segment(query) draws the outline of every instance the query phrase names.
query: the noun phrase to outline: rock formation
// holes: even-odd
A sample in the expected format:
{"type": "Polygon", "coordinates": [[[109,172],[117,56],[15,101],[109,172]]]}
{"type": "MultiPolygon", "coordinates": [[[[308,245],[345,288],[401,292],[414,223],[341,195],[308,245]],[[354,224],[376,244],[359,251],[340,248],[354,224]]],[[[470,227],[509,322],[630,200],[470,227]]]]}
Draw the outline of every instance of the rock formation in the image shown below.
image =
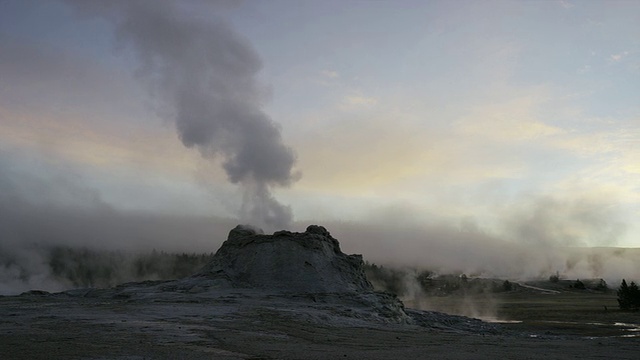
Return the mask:
{"type": "Polygon", "coordinates": [[[314,323],[332,324],[395,323],[413,323],[412,317],[408,316],[401,301],[393,294],[374,291],[372,284],[365,278],[362,255],[346,255],[340,249],[338,241],[322,226],[310,225],[303,234],[281,230],[271,235],[265,235],[260,231],[247,226],[238,226],[230,231],[228,238],[217,251],[210,263],[197,273],[189,277],[167,281],[149,281],[123,284],[111,289],[76,289],[63,292],[67,296],[85,298],[102,298],[122,300],[127,302],[162,303],[209,303],[218,306],[233,304],[247,308],[265,308],[314,323]]]}
{"type": "Polygon", "coordinates": [[[363,270],[362,255],[346,255],[340,249],[338,241],[322,226],[310,225],[304,233],[296,233],[282,230],[270,235],[264,235],[259,230],[239,225],[230,232],[228,238],[217,252],[211,262],[199,275],[218,281],[221,286],[258,288],[297,293],[323,293],[368,292],[374,291],[371,283],[367,280],[363,270]]]}

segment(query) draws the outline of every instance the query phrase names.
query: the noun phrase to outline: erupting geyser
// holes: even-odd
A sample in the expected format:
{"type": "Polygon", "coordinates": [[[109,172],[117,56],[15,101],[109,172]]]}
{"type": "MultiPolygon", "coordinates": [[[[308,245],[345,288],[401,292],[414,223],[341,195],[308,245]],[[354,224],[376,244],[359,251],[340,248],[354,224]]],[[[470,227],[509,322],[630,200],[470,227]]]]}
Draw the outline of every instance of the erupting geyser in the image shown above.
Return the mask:
{"type": "MultiPolygon", "coordinates": [[[[272,195],[272,187],[288,186],[301,175],[293,169],[296,160],[293,150],[284,144],[279,127],[262,109],[267,92],[257,79],[257,75],[262,66],[259,56],[245,39],[234,32],[227,22],[214,16],[202,17],[189,13],[189,6],[175,1],[142,0],[132,1],[125,0],[95,1],[73,1],[79,8],[89,14],[100,16],[115,24],[119,42],[129,46],[138,59],[139,67],[137,74],[148,86],[150,92],[158,101],[159,112],[166,120],[174,122],[183,145],[197,148],[203,156],[210,158],[220,157],[229,181],[242,187],[244,194],[239,216],[242,220],[270,229],[288,227],[293,219],[290,207],[280,204],[272,195]]],[[[211,2],[199,4],[214,12],[225,6],[211,2]]]]}

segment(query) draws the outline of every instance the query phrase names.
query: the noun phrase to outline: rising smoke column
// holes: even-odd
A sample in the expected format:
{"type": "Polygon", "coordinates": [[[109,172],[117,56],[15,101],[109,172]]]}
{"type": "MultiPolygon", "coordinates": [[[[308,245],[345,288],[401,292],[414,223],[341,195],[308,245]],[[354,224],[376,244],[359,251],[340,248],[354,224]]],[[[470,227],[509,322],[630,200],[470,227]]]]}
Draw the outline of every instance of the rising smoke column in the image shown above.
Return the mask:
{"type": "MultiPolygon", "coordinates": [[[[283,143],[279,127],[260,109],[264,94],[255,78],[262,65],[258,56],[245,39],[234,33],[230,26],[219,18],[190,15],[173,1],[144,0],[100,1],[71,1],[82,10],[107,19],[115,24],[119,41],[132,48],[140,64],[138,73],[148,84],[151,92],[161,103],[161,113],[175,122],[182,143],[188,147],[196,147],[205,157],[221,156],[228,179],[233,183],[241,185],[244,191],[241,218],[256,225],[282,229],[288,226],[292,219],[291,209],[279,203],[271,194],[273,186],[289,186],[298,176],[293,172],[295,153],[283,143]]],[[[211,3],[207,9],[216,10],[216,3],[211,3]]]]}

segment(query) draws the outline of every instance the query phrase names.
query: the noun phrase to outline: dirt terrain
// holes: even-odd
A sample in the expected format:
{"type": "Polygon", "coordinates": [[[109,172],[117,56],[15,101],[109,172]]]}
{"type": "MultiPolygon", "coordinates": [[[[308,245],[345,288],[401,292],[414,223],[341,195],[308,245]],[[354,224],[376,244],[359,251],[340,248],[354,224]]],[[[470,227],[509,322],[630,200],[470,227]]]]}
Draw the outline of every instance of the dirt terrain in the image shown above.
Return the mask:
{"type": "Polygon", "coordinates": [[[506,326],[432,312],[406,311],[413,320],[405,323],[390,320],[372,313],[356,299],[334,299],[336,293],[298,296],[250,290],[220,291],[207,291],[197,294],[167,292],[153,298],[145,298],[145,287],[139,285],[136,290],[142,295],[129,299],[122,291],[108,290],[77,291],[64,294],[35,293],[0,298],[0,346],[2,359],[335,359],[339,358],[396,359],[402,358],[475,359],[530,359],[603,358],[636,359],[640,348],[637,338],[611,337],[595,337],[565,334],[550,334],[544,329],[522,327],[511,329],[506,326]]]}

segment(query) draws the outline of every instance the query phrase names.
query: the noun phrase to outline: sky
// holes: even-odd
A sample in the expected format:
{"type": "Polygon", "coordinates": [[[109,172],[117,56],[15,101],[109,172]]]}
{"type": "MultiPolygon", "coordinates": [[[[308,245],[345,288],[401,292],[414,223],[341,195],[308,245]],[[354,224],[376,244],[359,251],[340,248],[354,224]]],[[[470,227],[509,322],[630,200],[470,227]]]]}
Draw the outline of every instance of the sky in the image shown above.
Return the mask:
{"type": "Polygon", "coordinates": [[[273,231],[285,227],[301,232],[310,223],[326,225],[348,250],[379,261],[433,261],[451,255],[462,265],[476,253],[478,265],[499,261],[490,255],[508,249],[538,249],[548,268],[569,266],[549,255],[551,249],[571,247],[640,247],[640,71],[640,4],[636,1],[198,1],[91,1],[1,0],[0,5],[0,208],[5,215],[0,224],[2,248],[25,248],[26,244],[57,242],[103,246],[205,250],[239,221],[273,231]]]}

